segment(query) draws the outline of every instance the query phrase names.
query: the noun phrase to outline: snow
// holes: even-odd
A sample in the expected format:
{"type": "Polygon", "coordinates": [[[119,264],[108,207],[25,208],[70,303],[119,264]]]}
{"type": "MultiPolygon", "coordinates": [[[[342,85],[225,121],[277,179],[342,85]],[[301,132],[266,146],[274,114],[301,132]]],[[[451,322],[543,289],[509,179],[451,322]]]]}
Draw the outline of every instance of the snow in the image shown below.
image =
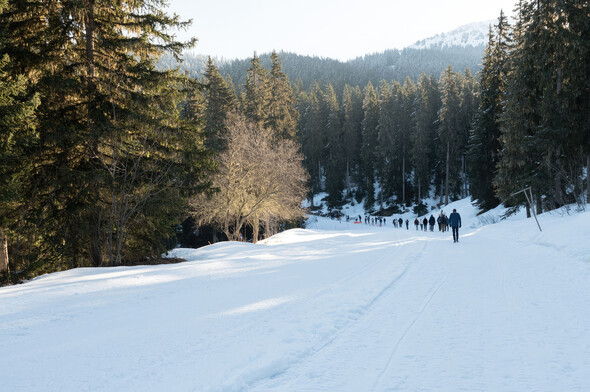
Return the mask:
{"type": "Polygon", "coordinates": [[[455,208],[462,214],[461,241],[455,245],[449,233],[410,230],[318,218],[311,219],[308,229],[289,230],[258,244],[225,242],[198,249],[176,249],[170,254],[190,261],[169,265],[93,269],[83,268],[43,276],[22,285],[0,288],[0,378],[5,391],[526,391],[590,391],[590,243],[590,212],[552,213],[538,216],[543,232],[523,212],[500,221],[501,209],[489,212],[490,219],[480,220],[468,199],[444,207],[445,213],[455,208]]]}
{"type": "Polygon", "coordinates": [[[437,34],[434,36],[418,41],[408,47],[411,49],[421,49],[442,48],[456,46],[464,47],[471,46],[485,46],[488,42],[489,27],[495,25],[498,21],[491,20],[487,21],[477,22],[461,26],[456,29],[446,33],[437,34]]]}

